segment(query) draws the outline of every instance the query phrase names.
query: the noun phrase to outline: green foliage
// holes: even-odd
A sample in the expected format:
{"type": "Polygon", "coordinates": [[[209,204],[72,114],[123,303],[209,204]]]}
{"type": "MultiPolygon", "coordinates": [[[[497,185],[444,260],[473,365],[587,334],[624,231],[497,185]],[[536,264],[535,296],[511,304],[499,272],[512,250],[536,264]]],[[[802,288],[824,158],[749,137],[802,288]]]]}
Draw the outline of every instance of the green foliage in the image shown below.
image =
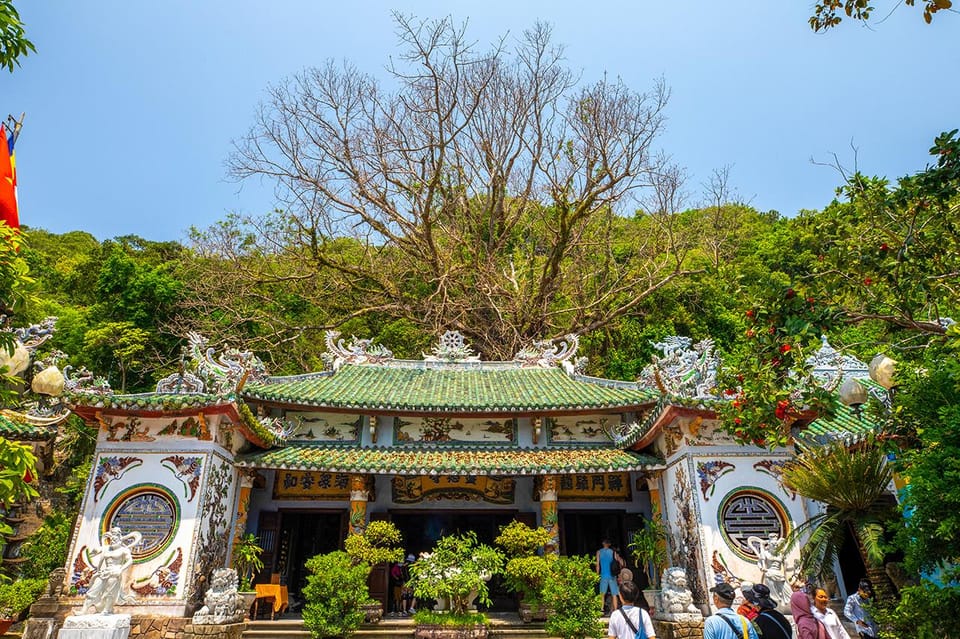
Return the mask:
{"type": "Polygon", "coordinates": [[[32,481],[36,474],[36,458],[30,445],[0,438],[0,502],[5,508],[16,502],[24,503],[38,496],[36,488],[32,485],[32,481]]]}
{"type": "Polygon", "coordinates": [[[652,519],[646,520],[643,528],[634,532],[628,545],[630,551],[637,565],[642,566],[647,574],[649,583],[653,585],[657,583],[668,558],[666,545],[667,531],[655,510],[652,519]]]}
{"type": "Polygon", "coordinates": [[[67,513],[60,511],[54,511],[45,518],[43,525],[32,534],[23,545],[20,556],[28,560],[21,564],[20,574],[21,578],[45,580],[53,570],[65,564],[68,548],[68,544],[75,520],[74,512],[67,513]]]}
{"type": "Polygon", "coordinates": [[[542,594],[543,605],[554,612],[547,619],[545,629],[550,635],[570,639],[581,639],[604,636],[605,630],[599,620],[602,614],[602,597],[595,592],[600,577],[594,570],[593,563],[590,557],[558,557],[553,563],[551,577],[544,586],[542,594]]]}
{"type": "Polygon", "coordinates": [[[386,521],[370,521],[361,533],[352,533],[345,539],[344,550],[357,564],[362,562],[372,566],[383,563],[394,563],[403,561],[404,555],[402,544],[402,535],[394,523],[386,521]]]}
{"type": "Polygon", "coordinates": [[[259,545],[256,535],[249,533],[240,538],[233,546],[232,563],[238,574],[239,580],[239,591],[252,591],[252,581],[264,567],[261,557],[263,550],[259,545]]]}
{"type": "Polygon", "coordinates": [[[922,584],[904,587],[900,591],[900,600],[892,602],[878,601],[870,610],[880,629],[880,639],[941,639],[947,637],[960,637],[960,616],[953,613],[960,608],[960,586],[954,585],[941,588],[925,580],[922,584]]]}
{"type": "Polygon", "coordinates": [[[884,524],[893,514],[890,504],[881,500],[893,476],[893,469],[887,462],[886,453],[875,438],[870,435],[853,446],[839,439],[824,445],[801,445],[801,454],[784,468],[782,479],[785,485],[805,497],[826,505],[826,511],[813,516],[792,531],[788,540],[789,546],[808,537],[801,550],[802,571],[820,573],[834,561],[843,542],[844,534],[849,526],[858,537],[865,564],[869,567],[882,567],[884,556],[883,540],[884,524]]]}
{"type": "Polygon", "coordinates": [[[478,593],[477,599],[480,603],[490,605],[487,580],[502,571],[503,557],[499,551],[479,542],[475,532],[469,531],[462,534],[441,537],[430,553],[423,554],[410,568],[411,582],[415,596],[419,599],[447,599],[450,604],[449,609],[457,615],[467,612],[467,599],[474,590],[478,593]]]}
{"type": "Polygon", "coordinates": [[[504,569],[505,583],[510,590],[521,594],[523,601],[535,606],[540,603],[542,587],[550,576],[552,563],[556,559],[554,554],[542,555],[535,554],[538,550],[551,541],[551,533],[542,527],[532,528],[521,522],[514,520],[510,524],[501,527],[500,535],[496,538],[495,543],[503,548],[509,558],[504,569]]]}
{"type": "Polygon", "coordinates": [[[30,52],[35,52],[36,50],[32,42],[25,37],[24,25],[11,0],[0,0],[0,68],[5,68],[12,73],[15,66],[20,66],[19,58],[24,57],[30,52]]]}
{"type": "Polygon", "coordinates": [[[905,564],[914,571],[933,570],[945,562],[954,562],[960,555],[960,359],[960,347],[930,348],[921,369],[914,371],[907,370],[897,377],[903,381],[896,395],[897,412],[894,432],[903,445],[896,462],[898,470],[908,478],[910,484],[903,492],[905,526],[898,539],[900,547],[905,551],[905,564]]]}
{"type": "Polygon", "coordinates": [[[486,614],[475,612],[468,612],[459,614],[448,611],[436,611],[420,608],[414,615],[413,619],[416,625],[466,626],[486,625],[489,620],[486,614]]]}
{"type": "Polygon", "coordinates": [[[718,407],[724,429],[742,441],[775,447],[785,445],[790,435],[790,425],[804,410],[828,416],[835,410],[835,396],[813,379],[807,359],[821,345],[820,336],[826,332],[831,322],[831,312],[812,296],[794,288],[774,286],[768,289],[763,300],[747,309],[744,314],[748,321],[744,356],[735,365],[726,364],[721,368],[718,384],[727,400],[718,407]]]}
{"type": "Polygon", "coordinates": [[[46,587],[47,579],[45,577],[34,579],[19,579],[14,582],[0,585],[0,618],[18,618],[36,600],[46,587]]]}
{"type": "Polygon", "coordinates": [[[145,362],[144,356],[150,339],[149,333],[130,322],[109,322],[87,331],[84,337],[85,346],[89,352],[93,353],[104,369],[110,370],[115,366],[120,372],[120,393],[126,392],[128,373],[144,368],[145,362]]]}
{"type": "MultiPolygon", "coordinates": [[[[825,31],[836,26],[842,22],[845,16],[856,21],[868,23],[875,7],[871,0],[819,0],[814,6],[814,14],[807,20],[814,31],[825,31]]],[[[934,15],[941,10],[950,10],[952,6],[952,0],[921,0],[922,16],[926,23],[931,23],[934,15]]],[[[904,0],[904,5],[911,6],[916,5],[916,0],[904,0]]]]}
{"type": "Polygon", "coordinates": [[[367,579],[370,568],[366,563],[356,564],[346,552],[336,551],[331,553],[314,556],[307,561],[306,568],[311,572],[302,593],[306,601],[303,611],[304,624],[314,637],[350,637],[364,620],[364,613],[360,606],[369,602],[367,579]]]}

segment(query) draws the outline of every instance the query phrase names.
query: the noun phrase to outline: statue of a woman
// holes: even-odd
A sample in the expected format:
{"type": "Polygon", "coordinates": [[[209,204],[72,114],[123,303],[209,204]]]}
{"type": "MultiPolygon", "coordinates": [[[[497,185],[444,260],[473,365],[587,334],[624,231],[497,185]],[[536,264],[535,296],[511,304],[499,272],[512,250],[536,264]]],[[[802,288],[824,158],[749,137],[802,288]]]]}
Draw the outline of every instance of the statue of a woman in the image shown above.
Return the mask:
{"type": "Polygon", "coordinates": [[[100,611],[104,614],[112,614],[114,606],[120,598],[124,572],[133,565],[132,547],[140,543],[142,537],[140,532],[134,532],[124,535],[120,528],[114,527],[102,535],[101,547],[91,550],[88,556],[95,571],[90,588],[86,593],[83,608],[84,613],[100,611]]]}

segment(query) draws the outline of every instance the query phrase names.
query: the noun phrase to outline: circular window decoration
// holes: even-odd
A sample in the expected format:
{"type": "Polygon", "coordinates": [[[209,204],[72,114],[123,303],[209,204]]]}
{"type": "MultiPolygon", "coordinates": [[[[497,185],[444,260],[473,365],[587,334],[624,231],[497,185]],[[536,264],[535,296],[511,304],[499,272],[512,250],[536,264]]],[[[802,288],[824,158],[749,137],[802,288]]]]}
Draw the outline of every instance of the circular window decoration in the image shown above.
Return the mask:
{"type": "Polygon", "coordinates": [[[755,547],[748,543],[749,538],[755,537],[767,540],[773,535],[783,538],[790,532],[790,523],[784,506],[776,496],[757,488],[743,488],[728,493],[721,502],[718,515],[721,533],[729,546],[741,557],[750,560],[758,559],[755,547]]]}
{"type": "Polygon", "coordinates": [[[168,489],[160,485],[150,484],[138,484],[127,489],[116,496],[109,504],[101,521],[101,535],[112,528],[119,527],[124,533],[141,532],[142,540],[131,549],[135,563],[141,563],[154,558],[163,552],[171,543],[179,526],[180,516],[178,500],[168,489]]]}

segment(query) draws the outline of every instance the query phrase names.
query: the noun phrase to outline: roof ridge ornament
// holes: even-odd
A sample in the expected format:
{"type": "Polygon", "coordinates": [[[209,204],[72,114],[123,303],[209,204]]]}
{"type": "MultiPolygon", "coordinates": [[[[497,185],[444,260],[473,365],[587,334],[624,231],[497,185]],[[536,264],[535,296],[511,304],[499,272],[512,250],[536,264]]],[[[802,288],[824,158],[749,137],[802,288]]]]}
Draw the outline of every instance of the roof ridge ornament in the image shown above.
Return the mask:
{"type": "Polygon", "coordinates": [[[337,339],[342,334],[335,330],[326,330],[325,335],[325,341],[327,352],[321,356],[326,366],[336,372],[343,364],[379,364],[394,359],[393,353],[385,346],[381,344],[374,345],[372,339],[362,339],[352,336],[348,344],[342,339],[337,339]]]}
{"type": "Polygon", "coordinates": [[[467,343],[464,337],[459,331],[451,330],[447,330],[440,336],[438,344],[432,349],[431,354],[423,353],[424,361],[433,362],[462,362],[466,361],[473,362],[479,362],[480,358],[467,343]]]}
{"type": "Polygon", "coordinates": [[[869,379],[869,369],[868,365],[854,356],[842,353],[836,349],[830,344],[826,335],[821,335],[821,347],[817,352],[807,358],[806,363],[811,369],[812,376],[829,388],[840,385],[844,378],[869,379]]]}
{"type": "Polygon", "coordinates": [[[189,344],[187,348],[190,354],[192,367],[196,369],[197,375],[204,381],[209,393],[226,394],[234,392],[246,381],[255,382],[265,380],[267,376],[263,362],[250,351],[241,351],[235,348],[225,349],[219,356],[214,357],[215,349],[207,346],[210,341],[192,330],[187,336],[189,344]]]}
{"type": "Polygon", "coordinates": [[[579,337],[572,332],[560,338],[541,340],[534,340],[530,346],[524,347],[514,355],[513,360],[519,363],[522,368],[535,367],[550,368],[561,365],[571,373],[577,361],[571,362],[577,353],[579,346],[579,337]]]}
{"type": "Polygon", "coordinates": [[[714,353],[714,342],[709,337],[694,344],[692,338],[683,336],[668,336],[661,342],[650,342],[653,346],[663,353],[662,358],[654,355],[652,363],[645,367],[638,378],[638,383],[649,388],[659,388],[664,394],[693,399],[715,399],[716,376],[720,361],[718,356],[714,353]]]}

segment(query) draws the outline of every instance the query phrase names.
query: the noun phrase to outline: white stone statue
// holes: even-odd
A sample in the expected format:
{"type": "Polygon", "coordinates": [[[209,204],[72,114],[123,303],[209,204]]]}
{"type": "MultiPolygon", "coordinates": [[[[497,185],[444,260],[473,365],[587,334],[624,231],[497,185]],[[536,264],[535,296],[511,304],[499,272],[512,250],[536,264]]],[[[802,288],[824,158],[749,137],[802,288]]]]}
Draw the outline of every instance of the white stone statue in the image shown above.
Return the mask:
{"type": "Polygon", "coordinates": [[[211,576],[210,586],[204,596],[204,605],[193,616],[193,624],[204,625],[214,624],[219,625],[237,623],[242,622],[246,611],[243,599],[238,593],[238,580],[236,570],[229,568],[215,569],[211,576]]]}
{"type": "Polygon", "coordinates": [[[657,600],[655,608],[654,618],[669,621],[697,621],[703,618],[699,608],[694,604],[691,592],[687,586],[686,570],[681,567],[669,567],[663,571],[661,582],[662,588],[657,600]]]}
{"type": "Polygon", "coordinates": [[[748,537],[746,541],[748,546],[753,549],[758,558],[757,565],[760,569],[761,577],[760,582],[767,586],[770,590],[772,598],[777,601],[778,609],[781,613],[788,614],[790,610],[790,599],[793,593],[788,581],[786,573],[786,563],[785,540],[776,533],[769,533],[767,540],[754,536],[748,537]]]}
{"type": "Polygon", "coordinates": [[[113,608],[122,598],[122,586],[124,579],[124,573],[134,564],[131,548],[140,543],[142,536],[140,532],[123,533],[120,528],[114,527],[103,534],[101,547],[93,549],[89,552],[89,559],[95,572],[90,587],[85,596],[83,608],[83,613],[98,612],[109,615],[113,613],[113,608]]]}

